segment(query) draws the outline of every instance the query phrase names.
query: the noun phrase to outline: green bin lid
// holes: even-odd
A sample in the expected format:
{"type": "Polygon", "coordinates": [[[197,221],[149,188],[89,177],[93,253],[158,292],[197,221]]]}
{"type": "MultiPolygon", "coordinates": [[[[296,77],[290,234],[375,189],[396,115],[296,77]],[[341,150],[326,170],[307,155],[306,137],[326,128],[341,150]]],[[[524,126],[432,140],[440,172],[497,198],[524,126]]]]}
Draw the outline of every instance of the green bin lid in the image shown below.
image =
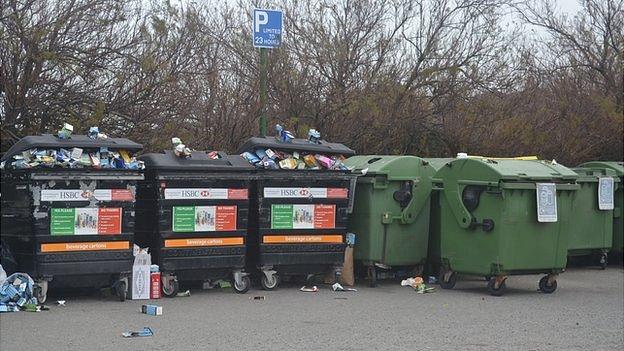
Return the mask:
{"type": "Polygon", "coordinates": [[[455,160],[457,158],[424,158],[424,160],[430,164],[434,169],[436,171],[437,171],[445,165],[450,162],[455,160]]]}
{"type": "Polygon", "coordinates": [[[611,169],[599,167],[594,168],[584,167],[577,167],[571,169],[580,176],[579,177],[576,182],[598,182],[599,177],[613,177],[615,182],[621,182],[615,171],[611,169]]]}
{"type": "Polygon", "coordinates": [[[624,162],[618,161],[590,161],[592,162],[587,162],[580,165],[577,167],[583,167],[583,168],[587,167],[592,168],[603,168],[610,169],[616,172],[616,176],[623,177],[624,175],[624,162]]]}
{"type": "Polygon", "coordinates": [[[365,169],[367,169],[366,175],[387,175],[389,179],[412,179],[422,173],[423,168],[431,168],[424,159],[414,156],[401,156],[379,155],[361,155],[350,157],[344,162],[347,167],[353,167],[355,172],[360,172],[365,169]]]}
{"type": "Polygon", "coordinates": [[[457,159],[449,163],[436,174],[436,178],[442,178],[450,172],[454,172],[458,180],[477,180],[482,181],[497,182],[501,180],[508,181],[573,181],[577,179],[578,175],[570,169],[562,165],[548,161],[536,160],[511,160],[489,159],[457,159]]]}
{"type": "Polygon", "coordinates": [[[178,171],[182,173],[188,171],[251,171],[256,169],[251,165],[242,157],[238,155],[228,155],[222,152],[218,152],[221,158],[217,159],[211,159],[205,151],[193,151],[188,158],[176,156],[172,150],[166,150],[162,153],[150,153],[140,156],[139,160],[144,161],[146,171],[152,170],[173,171],[178,171]]]}

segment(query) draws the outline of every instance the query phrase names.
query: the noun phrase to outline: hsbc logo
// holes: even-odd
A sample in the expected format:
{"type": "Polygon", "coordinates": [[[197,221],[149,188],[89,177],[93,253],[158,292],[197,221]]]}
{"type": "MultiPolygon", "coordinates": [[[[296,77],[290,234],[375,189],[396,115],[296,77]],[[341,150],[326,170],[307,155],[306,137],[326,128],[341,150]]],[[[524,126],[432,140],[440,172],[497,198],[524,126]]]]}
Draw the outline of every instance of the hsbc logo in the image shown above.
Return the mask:
{"type": "Polygon", "coordinates": [[[200,196],[204,197],[208,197],[210,194],[210,192],[208,190],[204,190],[200,192],[200,196]]]}
{"type": "Polygon", "coordinates": [[[302,196],[311,196],[311,194],[309,190],[307,189],[302,189],[299,191],[299,195],[302,196]]]}
{"type": "Polygon", "coordinates": [[[61,199],[69,200],[74,199],[79,199],[79,195],[80,195],[80,198],[85,198],[89,196],[87,195],[86,197],[84,192],[79,194],[80,193],[73,191],[62,191],[58,193],[61,199]]]}

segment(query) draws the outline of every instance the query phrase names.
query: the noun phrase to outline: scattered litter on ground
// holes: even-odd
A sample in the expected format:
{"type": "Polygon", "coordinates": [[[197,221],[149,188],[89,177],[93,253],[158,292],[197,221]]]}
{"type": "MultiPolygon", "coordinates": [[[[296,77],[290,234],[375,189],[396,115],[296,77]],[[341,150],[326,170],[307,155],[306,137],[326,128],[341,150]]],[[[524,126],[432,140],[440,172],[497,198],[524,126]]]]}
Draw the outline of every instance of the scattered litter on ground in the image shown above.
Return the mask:
{"type": "Polygon", "coordinates": [[[438,281],[437,277],[433,276],[429,276],[428,279],[427,283],[430,284],[437,284],[438,282],[438,281]]]}
{"type": "Polygon", "coordinates": [[[57,299],[56,304],[59,306],[66,306],[66,300],[58,300],[57,299]]]}
{"type": "Polygon", "coordinates": [[[319,290],[317,286],[308,287],[304,286],[300,289],[300,291],[305,292],[318,292],[319,290]]]}
{"type": "Polygon", "coordinates": [[[127,338],[132,337],[144,337],[151,336],[155,335],[151,328],[147,327],[144,327],[143,330],[137,331],[132,331],[124,332],[123,331],[122,336],[127,338]]]}
{"type": "Polygon", "coordinates": [[[353,288],[344,288],[340,283],[336,283],[332,285],[332,287],[333,291],[346,292],[357,292],[357,289],[353,288]]]}
{"type": "Polygon", "coordinates": [[[422,278],[423,277],[416,277],[412,278],[408,278],[404,280],[401,282],[401,286],[409,286],[413,288],[417,293],[428,293],[435,292],[435,288],[431,287],[427,287],[427,286],[422,278]]]}
{"type": "Polygon", "coordinates": [[[152,305],[146,304],[148,305],[142,305],[141,310],[142,313],[155,316],[162,315],[162,306],[152,305]]]}
{"type": "Polygon", "coordinates": [[[348,298],[344,297],[334,297],[335,300],[348,300],[348,298]]]}
{"type": "Polygon", "coordinates": [[[231,288],[232,286],[230,282],[222,280],[219,280],[218,285],[221,288],[231,288]]]}
{"type": "Polygon", "coordinates": [[[266,300],[266,296],[254,296],[252,297],[248,298],[251,300],[266,300]]]}
{"type": "Polygon", "coordinates": [[[191,295],[190,290],[185,290],[187,291],[177,293],[176,296],[179,297],[190,297],[191,295]]]}
{"type": "Polygon", "coordinates": [[[5,280],[0,287],[0,312],[17,312],[21,310],[25,310],[32,307],[26,307],[26,305],[37,305],[38,303],[37,299],[33,295],[33,290],[34,282],[28,274],[24,273],[14,273],[5,279],[5,280]]]}

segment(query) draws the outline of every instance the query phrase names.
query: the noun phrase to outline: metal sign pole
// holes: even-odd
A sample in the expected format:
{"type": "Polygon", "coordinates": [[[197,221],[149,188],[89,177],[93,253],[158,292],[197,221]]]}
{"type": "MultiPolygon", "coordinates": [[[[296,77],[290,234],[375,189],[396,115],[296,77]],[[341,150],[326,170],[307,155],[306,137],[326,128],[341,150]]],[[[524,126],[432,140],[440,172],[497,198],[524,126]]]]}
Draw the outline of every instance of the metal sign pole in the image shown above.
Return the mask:
{"type": "Polygon", "coordinates": [[[261,107],[259,123],[259,131],[261,137],[265,137],[267,132],[267,106],[268,94],[267,90],[268,60],[268,49],[264,48],[260,48],[260,64],[259,68],[260,72],[260,103],[261,107]]]}

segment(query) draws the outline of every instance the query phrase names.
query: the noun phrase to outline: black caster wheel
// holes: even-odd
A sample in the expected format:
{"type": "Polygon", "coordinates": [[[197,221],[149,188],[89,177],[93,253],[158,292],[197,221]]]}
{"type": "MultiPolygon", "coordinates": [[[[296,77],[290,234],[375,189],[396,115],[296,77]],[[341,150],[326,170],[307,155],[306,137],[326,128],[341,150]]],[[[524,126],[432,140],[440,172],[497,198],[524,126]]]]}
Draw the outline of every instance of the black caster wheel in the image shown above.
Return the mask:
{"type": "Polygon", "coordinates": [[[444,269],[443,268],[440,272],[439,278],[438,280],[441,288],[446,289],[453,289],[456,283],[457,279],[457,273],[451,271],[449,275],[448,274],[448,279],[445,279],[446,274],[447,276],[448,271],[444,269]]]}
{"type": "Polygon", "coordinates": [[[602,254],[599,262],[600,266],[601,269],[604,270],[607,268],[608,262],[608,258],[606,254],[602,254]]]}
{"type": "Polygon", "coordinates": [[[232,279],[232,288],[233,286],[235,292],[240,294],[244,294],[245,293],[250,289],[251,283],[249,276],[246,276],[242,277],[240,284],[237,284],[235,279],[232,279]]]}
{"type": "Polygon", "coordinates": [[[43,291],[44,289],[40,286],[37,284],[35,284],[33,288],[33,293],[34,297],[36,297],[38,304],[42,304],[46,302],[47,298],[47,294],[43,291]]]}
{"type": "Polygon", "coordinates": [[[504,293],[506,289],[506,284],[504,279],[497,288],[495,285],[497,280],[495,277],[492,277],[488,280],[487,289],[490,295],[495,296],[502,296],[504,293]]]}
{"type": "Polygon", "coordinates": [[[116,289],[116,294],[120,301],[123,302],[127,299],[127,286],[125,281],[119,281],[116,285],[115,291],[116,289]]]}
{"type": "Polygon", "coordinates": [[[176,296],[179,290],[179,284],[177,280],[178,279],[174,279],[170,281],[170,284],[163,284],[162,287],[162,291],[165,297],[170,297],[168,298],[174,297],[176,296]]]}
{"type": "Polygon", "coordinates": [[[557,288],[557,282],[558,281],[554,280],[551,285],[548,285],[549,275],[542,277],[539,282],[539,290],[547,294],[553,293],[557,288]]]}
{"type": "Polygon", "coordinates": [[[373,265],[372,265],[368,267],[368,271],[369,285],[371,287],[377,287],[378,284],[377,279],[377,271],[375,266],[373,265]]]}
{"type": "Polygon", "coordinates": [[[261,281],[261,285],[264,290],[273,290],[277,288],[280,282],[280,277],[276,274],[271,274],[269,279],[266,274],[262,273],[261,281]]]}

